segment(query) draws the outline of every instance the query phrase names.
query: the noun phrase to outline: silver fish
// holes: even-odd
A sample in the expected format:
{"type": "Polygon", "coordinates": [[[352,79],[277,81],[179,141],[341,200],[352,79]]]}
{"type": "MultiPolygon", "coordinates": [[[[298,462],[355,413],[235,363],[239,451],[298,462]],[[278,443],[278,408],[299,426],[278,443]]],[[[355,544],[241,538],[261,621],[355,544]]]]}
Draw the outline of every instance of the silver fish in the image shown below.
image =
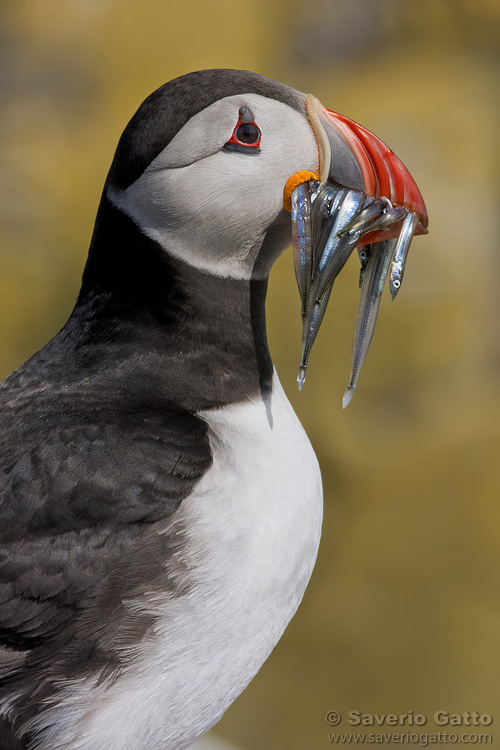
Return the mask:
{"type": "Polygon", "coordinates": [[[373,198],[367,198],[365,205],[362,211],[349,222],[339,234],[343,236],[348,233],[358,231],[363,234],[369,231],[373,231],[373,222],[378,219],[386,213],[387,209],[391,209],[392,205],[388,199],[384,198],[377,199],[373,198]]]}
{"type": "Polygon", "coordinates": [[[418,215],[409,211],[406,217],[405,217],[401,231],[397,241],[393,262],[391,266],[389,286],[392,300],[394,300],[401,286],[404,274],[406,260],[409,248],[419,221],[418,215]]]}
{"type": "MultiPolygon", "coordinates": [[[[312,245],[312,281],[307,295],[303,298],[302,315],[303,329],[301,361],[298,376],[299,389],[303,386],[306,377],[309,355],[323,319],[329,299],[334,279],[345,262],[346,258],[337,270],[328,265],[328,259],[338,244],[338,231],[350,220],[364,198],[363,194],[326,184],[315,197],[312,214],[313,221],[322,218],[322,225],[317,222],[312,245]],[[320,284],[326,272],[328,283],[319,291],[320,284]]],[[[299,257],[296,261],[296,275],[301,273],[299,257]]],[[[291,196],[293,205],[295,189],[291,196]]]]}
{"type": "Polygon", "coordinates": [[[316,301],[321,299],[327,288],[331,287],[336,277],[341,271],[357,242],[349,233],[344,238],[340,233],[363,208],[367,197],[358,191],[349,190],[339,207],[332,229],[319,260],[316,277],[316,283],[313,287],[316,301]]]}
{"type": "Polygon", "coordinates": [[[320,302],[315,302],[309,306],[303,318],[302,354],[297,379],[299,386],[301,390],[306,377],[309,357],[311,350],[324,317],[330,296],[332,287],[329,287],[320,302]]]}
{"type": "Polygon", "coordinates": [[[344,395],[343,408],[347,406],[353,395],[359,373],[367,355],[373,335],[384,285],[389,272],[391,296],[395,297],[402,281],[408,248],[419,223],[418,215],[384,197],[376,198],[368,196],[362,191],[345,188],[328,181],[320,185],[316,180],[295,187],[292,196],[292,228],[295,271],[300,295],[303,329],[301,359],[297,378],[300,389],[305,382],[310,354],[325,314],[334,282],[355,247],[359,245],[365,236],[376,231],[382,231],[401,223],[401,229],[391,229],[392,236],[398,233],[396,238],[363,245],[357,248],[361,265],[359,283],[361,289],[353,340],[351,376],[344,395]]]}
{"type": "Polygon", "coordinates": [[[383,242],[373,243],[367,260],[357,313],[353,340],[351,376],[343,398],[343,408],[346,408],[353,396],[358,376],[367,354],[372,340],[382,293],[396,245],[396,239],[383,242]]]}
{"type": "Polygon", "coordinates": [[[361,288],[363,283],[366,267],[369,255],[371,251],[371,245],[366,245],[358,249],[358,256],[361,264],[359,278],[359,288],[361,288]]]}
{"type": "Polygon", "coordinates": [[[343,188],[337,188],[326,182],[316,194],[311,213],[313,246],[312,247],[312,268],[316,270],[318,258],[322,256],[325,245],[332,233],[338,213],[339,207],[347,196],[348,190],[343,188]]]}
{"type": "Polygon", "coordinates": [[[408,209],[400,206],[392,206],[392,205],[384,211],[380,218],[373,222],[373,223],[370,227],[370,232],[387,229],[394,224],[404,219],[408,213],[408,209]]]}
{"type": "Polygon", "coordinates": [[[308,181],[297,186],[292,193],[291,200],[292,237],[296,278],[302,302],[302,310],[305,311],[306,302],[309,292],[311,277],[312,245],[311,226],[311,218],[312,196],[319,185],[317,181],[308,181]]]}

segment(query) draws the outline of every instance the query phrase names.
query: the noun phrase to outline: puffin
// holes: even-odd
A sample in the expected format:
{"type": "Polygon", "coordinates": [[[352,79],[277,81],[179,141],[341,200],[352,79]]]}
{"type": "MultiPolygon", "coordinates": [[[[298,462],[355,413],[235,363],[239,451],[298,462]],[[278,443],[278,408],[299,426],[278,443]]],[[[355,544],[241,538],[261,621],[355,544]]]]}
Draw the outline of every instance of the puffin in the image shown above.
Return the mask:
{"type": "Polygon", "coordinates": [[[301,601],[315,563],[322,523],[322,480],[315,453],[278,380],[267,345],[265,303],[269,274],[275,261],[291,242],[290,177],[303,173],[395,202],[422,214],[419,193],[402,165],[381,158],[378,138],[322,106],[316,98],[250,71],[206,70],[185,75],[161,86],[143,102],[122,133],[104,186],[77,303],[62,330],[0,385],[0,748],[10,750],[182,750],[213,726],[254,676],[273,649],[301,601]]]}

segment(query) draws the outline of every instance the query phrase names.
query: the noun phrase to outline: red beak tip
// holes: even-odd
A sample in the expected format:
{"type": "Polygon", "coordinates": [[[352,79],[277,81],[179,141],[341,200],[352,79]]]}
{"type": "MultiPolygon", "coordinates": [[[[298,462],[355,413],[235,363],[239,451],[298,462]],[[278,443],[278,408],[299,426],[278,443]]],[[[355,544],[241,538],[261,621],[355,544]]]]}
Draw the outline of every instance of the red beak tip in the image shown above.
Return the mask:
{"type": "MultiPolygon", "coordinates": [[[[336,128],[347,142],[356,157],[362,173],[366,193],[373,197],[387,197],[393,205],[402,206],[415,213],[419,218],[419,223],[416,234],[426,234],[428,223],[427,211],[421,194],[413,178],[405,166],[395,153],[380,139],[368,130],[349,118],[324,108],[336,128]]],[[[382,239],[388,239],[386,231],[382,239]]]]}

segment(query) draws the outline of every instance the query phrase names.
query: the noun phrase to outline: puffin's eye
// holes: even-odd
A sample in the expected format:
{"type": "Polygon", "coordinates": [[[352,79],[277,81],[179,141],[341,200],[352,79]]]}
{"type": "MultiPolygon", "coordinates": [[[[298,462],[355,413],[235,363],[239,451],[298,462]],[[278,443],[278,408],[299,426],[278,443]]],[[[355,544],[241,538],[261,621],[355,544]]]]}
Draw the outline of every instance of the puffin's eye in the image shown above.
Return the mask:
{"type": "Polygon", "coordinates": [[[239,109],[239,117],[230,140],[223,146],[226,150],[244,153],[256,154],[260,153],[261,132],[255,121],[252,113],[246,106],[239,109]]]}
{"type": "Polygon", "coordinates": [[[244,144],[255,144],[259,139],[261,135],[259,128],[255,125],[250,123],[244,123],[237,128],[235,132],[235,136],[238,141],[244,144]]]}

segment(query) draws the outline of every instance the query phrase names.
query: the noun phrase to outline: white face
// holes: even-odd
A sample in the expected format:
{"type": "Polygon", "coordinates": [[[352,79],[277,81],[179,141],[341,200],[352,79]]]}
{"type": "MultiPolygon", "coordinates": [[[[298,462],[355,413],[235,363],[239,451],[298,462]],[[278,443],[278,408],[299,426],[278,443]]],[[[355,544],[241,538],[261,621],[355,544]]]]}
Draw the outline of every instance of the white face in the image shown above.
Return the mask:
{"type": "MultiPolygon", "coordinates": [[[[318,171],[318,146],[306,116],[285,104],[256,94],[242,94],[221,99],[191,118],[137,180],[124,191],[108,192],[108,196],[115,205],[131,217],[144,233],[156,241],[169,253],[202,270],[223,277],[250,278],[256,257],[268,227],[283,210],[283,189],[289,177],[299,170],[318,171]],[[261,132],[260,153],[240,153],[222,148],[232,135],[242,107],[250,109],[261,132]]],[[[276,249],[276,258],[290,241],[288,237],[282,247],[276,249]]]]}

